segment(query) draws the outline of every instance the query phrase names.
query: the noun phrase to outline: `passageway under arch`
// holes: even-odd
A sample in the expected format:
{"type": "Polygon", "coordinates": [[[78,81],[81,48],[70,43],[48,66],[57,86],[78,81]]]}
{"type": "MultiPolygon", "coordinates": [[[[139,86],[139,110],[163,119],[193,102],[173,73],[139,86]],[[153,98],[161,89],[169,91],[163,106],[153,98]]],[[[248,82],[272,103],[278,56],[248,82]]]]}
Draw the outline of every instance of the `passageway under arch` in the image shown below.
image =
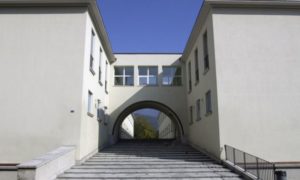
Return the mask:
{"type": "Polygon", "coordinates": [[[119,134],[121,126],[124,120],[132,113],[139,110],[144,109],[154,109],[161,112],[167,116],[171,120],[175,127],[176,131],[174,139],[180,139],[184,134],[184,130],[181,121],[176,113],[169,107],[159,102],[153,101],[140,101],[142,102],[137,102],[130,105],[121,112],[118,116],[113,126],[112,136],[116,137],[119,141],[120,139],[120,134],[119,134]]]}

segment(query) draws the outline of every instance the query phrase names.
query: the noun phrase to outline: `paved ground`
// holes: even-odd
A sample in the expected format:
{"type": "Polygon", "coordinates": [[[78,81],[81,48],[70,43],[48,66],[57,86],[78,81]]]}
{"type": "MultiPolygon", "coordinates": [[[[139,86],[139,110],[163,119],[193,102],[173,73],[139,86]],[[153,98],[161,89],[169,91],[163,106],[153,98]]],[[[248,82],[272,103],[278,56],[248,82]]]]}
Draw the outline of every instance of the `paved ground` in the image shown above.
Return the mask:
{"type": "Polygon", "coordinates": [[[189,146],[180,144],[175,144],[171,142],[145,142],[141,143],[131,142],[122,142],[104,150],[94,156],[81,165],[75,166],[58,177],[59,180],[76,180],[81,179],[83,180],[98,179],[160,179],[165,180],[170,179],[182,179],[189,180],[193,179],[212,180],[240,180],[241,178],[236,174],[225,168],[221,165],[215,162],[207,156],[202,153],[197,151],[189,146]]]}

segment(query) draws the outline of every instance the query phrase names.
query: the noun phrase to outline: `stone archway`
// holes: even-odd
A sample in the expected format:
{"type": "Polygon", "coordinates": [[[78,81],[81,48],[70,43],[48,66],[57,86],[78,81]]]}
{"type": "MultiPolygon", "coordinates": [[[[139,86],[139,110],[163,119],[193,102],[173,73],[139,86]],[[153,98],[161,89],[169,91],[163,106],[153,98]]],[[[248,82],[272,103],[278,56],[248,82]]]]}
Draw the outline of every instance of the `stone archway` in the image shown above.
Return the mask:
{"type": "Polygon", "coordinates": [[[168,116],[172,121],[175,125],[177,130],[176,137],[176,139],[180,139],[184,134],[184,130],[181,121],[176,113],[169,107],[159,102],[153,101],[141,101],[133,104],[124,109],[118,116],[113,126],[112,133],[113,136],[119,138],[119,130],[121,125],[123,121],[128,115],[137,110],[145,108],[150,108],[158,110],[162,112],[168,116]]]}

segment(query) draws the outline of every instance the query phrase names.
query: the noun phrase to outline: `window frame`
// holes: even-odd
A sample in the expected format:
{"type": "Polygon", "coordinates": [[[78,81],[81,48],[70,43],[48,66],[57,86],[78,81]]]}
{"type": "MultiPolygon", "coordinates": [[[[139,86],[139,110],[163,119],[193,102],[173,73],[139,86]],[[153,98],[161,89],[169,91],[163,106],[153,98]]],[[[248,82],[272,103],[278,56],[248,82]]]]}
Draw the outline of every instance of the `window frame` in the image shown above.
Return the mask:
{"type": "Polygon", "coordinates": [[[189,61],[188,64],[188,93],[191,93],[192,91],[192,78],[191,65],[191,61],[189,61]]]}
{"type": "Polygon", "coordinates": [[[209,58],[208,40],[208,35],[207,30],[203,33],[202,37],[203,45],[203,54],[204,68],[203,66],[204,70],[204,74],[205,74],[209,71],[210,67],[209,58]]]}
{"type": "Polygon", "coordinates": [[[213,111],[212,110],[212,99],[211,90],[209,90],[205,93],[205,97],[206,111],[206,116],[211,115],[213,111]]]}
{"type": "Polygon", "coordinates": [[[195,70],[195,85],[196,85],[198,84],[200,80],[199,67],[199,57],[198,52],[199,54],[198,49],[197,47],[194,51],[194,56],[195,70]]]}
{"type": "Polygon", "coordinates": [[[199,121],[202,119],[201,114],[201,99],[197,99],[196,102],[196,120],[199,121]]]}
{"type": "Polygon", "coordinates": [[[89,66],[90,72],[93,74],[91,75],[95,75],[94,66],[94,56],[95,40],[95,33],[93,29],[91,31],[91,38],[90,53],[90,59],[89,66]]]}
{"type": "Polygon", "coordinates": [[[158,86],[158,66],[138,66],[138,85],[141,86],[158,86]],[[145,75],[140,75],[140,68],[147,68],[147,74],[145,75]],[[156,68],[157,72],[156,75],[150,75],[150,68],[156,68]],[[147,79],[147,84],[143,85],[145,84],[140,84],[140,78],[142,77],[147,79]],[[150,77],[156,77],[156,83],[154,84],[149,84],[150,80],[150,77]]]}
{"type": "Polygon", "coordinates": [[[190,120],[189,124],[192,125],[194,121],[193,112],[194,114],[193,110],[193,106],[192,104],[189,108],[190,120]]]}
{"type": "Polygon", "coordinates": [[[128,87],[134,86],[134,80],[135,76],[134,71],[134,66],[119,66],[114,66],[114,86],[118,86],[122,87],[123,86],[130,86],[128,87]],[[126,75],[125,68],[128,67],[133,68],[133,74],[131,75],[126,75]],[[126,78],[129,78],[127,77],[132,77],[133,81],[132,85],[126,85],[126,78]],[[116,67],[118,68],[122,68],[122,75],[116,75],[116,71],[115,70],[116,67]],[[122,85],[116,84],[116,77],[122,78],[122,85]]]}
{"type": "Polygon", "coordinates": [[[162,66],[162,80],[161,78],[162,83],[161,81],[162,86],[166,86],[177,87],[182,86],[183,82],[182,81],[182,76],[183,78],[182,73],[182,68],[183,67],[174,65],[172,66],[162,66]],[[164,68],[176,68],[175,72],[178,69],[180,69],[180,73],[181,71],[180,75],[176,75],[176,73],[174,75],[174,77],[168,76],[168,81],[169,79],[170,78],[174,78],[172,79],[179,78],[180,78],[180,85],[174,85],[174,83],[172,84],[173,83],[168,84],[164,84],[163,80],[166,76],[164,74],[164,68]]]}
{"type": "Polygon", "coordinates": [[[101,47],[100,46],[99,57],[99,70],[98,74],[99,72],[98,77],[98,81],[101,87],[102,85],[103,87],[102,80],[102,55],[103,51],[101,47]]]}

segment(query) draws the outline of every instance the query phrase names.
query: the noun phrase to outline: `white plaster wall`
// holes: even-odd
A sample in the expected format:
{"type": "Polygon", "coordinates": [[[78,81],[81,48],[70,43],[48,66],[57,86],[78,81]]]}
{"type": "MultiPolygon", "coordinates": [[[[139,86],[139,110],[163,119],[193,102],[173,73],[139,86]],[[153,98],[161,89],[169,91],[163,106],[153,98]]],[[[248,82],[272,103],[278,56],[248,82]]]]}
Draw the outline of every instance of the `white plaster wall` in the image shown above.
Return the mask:
{"type": "Polygon", "coordinates": [[[192,145],[197,148],[203,150],[207,152],[211,155],[216,157],[220,156],[219,134],[218,111],[217,91],[216,86],[216,76],[214,56],[214,44],[213,35],[212,16],[209,12],[206,19],[201,28],[201,32],[199,34],[191,52],[186,60],[185,66],[186,72],[186,81],[187,83],[185,91],[188,100],[187,105],[187,109],[191,106],[193,107],[193,123],[190,123],[190,119],[191,117],[189,109],[188,110],[188,118],[187,122],[189,122],[189,140],[192,145]],[[208,72],[205,72],[204,66],[203,43],[203,34],[207,31],[208,40],[209,62],[210,68],[208,72]],[[212,101],[212,114],[206,116],[205,97],[205,93],[210,90],[211,91],[212,101]],[[199,78],[199,83],[196,84],[195,67],[194,52],[196,48],[198,48],[199,78]],[[188,80],[188,63],[191,62],[192,87],[192,91],[189,93],[188,80]],[[200,99],[201,113],[201,120],[197,120],[196,109],[196,103],[197,99],[200,99]]]}
{"type": "Polygon", "coordinates": [[[117,60],[111,67],[110,80],[111,84],[110,99],[110,104],[109,111],[111,115],[110,118],[110,134],[112,133],[112,129],[117,117],[124,109],[133,104],[137,102],[144,101],[156,101],[164,104],[171,108],[178,115],[182,122],[184,129],[185,133],[187,133],[187,115],[185,89],[185,79],[184,75],[185,73],[184,66],[178,61],[181,55],[165,54],[116,54],[117,60]],[[170,66],[168,65],[175,65],[182,66],[182,81],[183,85],[178,87],[172,86],[164,86],[160,85],[156,86],[138,86],[138,66],[158,66],[159,84],[161,84],[162,65],[170,66]],[[135,79],[134,80],[135,86],[114,86],[114,66],[134,66],[135,79]]]}
{"type": "Polygon", "coordinates": [[[299,34],[300,30],[300,14],[299,10],[261,9],[215,9],[213,17],[215,44],[219,107],[221,146],[228,144],[270,161],[300,161],[300,155],[299,150],[300,144],[300,113],[299,109],[300,105],[300,38],[299,34]]]}
{"type": "MultiPolygon", "coordinates": [[[[81,159],[93,153],[97,152],[98,148],[102,148],[107,142],[107,126],[104,124],[105,120],[103,120],[100,124],[97,120],[97,112],[98,100],[102,101],[100,102],[100,108],[105,110],[108,105],[108,93],[105,92],[105,66],[106,62],[108,62],[106,53],[104,50],[102,42],[100,42],[100,38],[96,31],[92,21],[89,14],[86,12],[86,25],[83,25],[85,29],[85,42],[83,70],[83,74],[81,74],[83,77],[82,95],[81,118],[80,141],[80,153],[77,158],[81,159]],[[95,74],[93,75],[90,70],[90,63],[91,41],[91,34],[92,28],[95,33],[94,56],[94,70],[95,74]],[[93,117],[88,116],[87,110],[88,102],[88,91],[92,91],[93,95],[92,111],[93,117]],[[102,73],[101,80],[99,83],[99,74],[100,52],[100,47],[102,48],[101,65],[102,73]]],[[[110,64],[108,63],[108,75],[110,64]]]]}
{"type": "Polygon", "coordinates": [[[132,114],[131,114],[126,117],[121,125],[121,129],[123,130],[120,130],[125,132],[127,133],[123,135],[122,133],[120,134],[122,139],[133,139],[134,137],[134,120],[132,114]]]}
{"type": "Polygon", "coordinates": [[[86,10],[81,8],[32,8],[12,9],[0,8],[0,81],[0,112],[1,116],[0,137],[0,163],[19,163],[33,158],[49,151],[63,145],[79,145],[79,139],[81,111],[82,77],[83,71],[85,20],[86,22],[86,10]],[[72,109],[76,113],[69,113],[72,109]]]}

